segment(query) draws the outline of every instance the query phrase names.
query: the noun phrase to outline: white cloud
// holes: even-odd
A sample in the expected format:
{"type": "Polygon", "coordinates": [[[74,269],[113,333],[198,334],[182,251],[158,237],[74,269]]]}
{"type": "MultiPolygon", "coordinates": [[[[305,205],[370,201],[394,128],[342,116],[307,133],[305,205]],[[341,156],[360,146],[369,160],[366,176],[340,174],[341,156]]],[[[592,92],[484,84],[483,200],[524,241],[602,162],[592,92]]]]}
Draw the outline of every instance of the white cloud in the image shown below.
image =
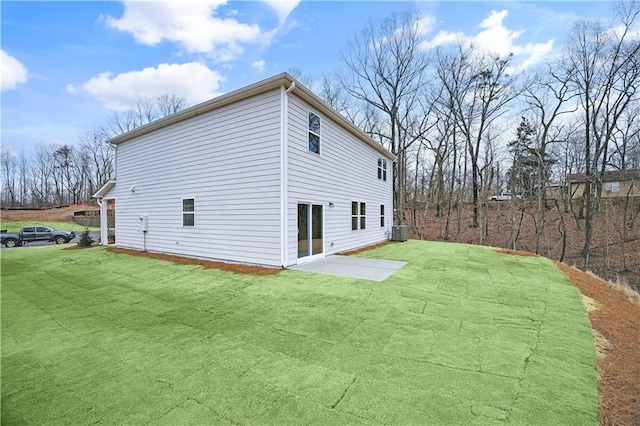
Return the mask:
{"type": "Polygon", "coordinates": [[[516,68],[518,70],[524,70],[532,66],[542,62],[549,57],[551,50],[552,52],[554,40],[550,40],[545,43],[527,44],[524,49],[528,56],[528,57],[521,62],[516,68]]]}
{"type": "Polygon", "coordinates": [[[415,22],[417,33],[424,36],[429,33],[434,29],[436,22],[435,18],[431,16],[424,16],[415,22]]]}
{"type": "Polygon", "coordinates": [[[27,68],[19,61],[10,55],[5,50],[0,49],[1,78],[1,90],[8,90],[13,88],[19,84],[27,81],[27,68]]]}
{"type": "Polygon", "coordinates": [[[223,61],[233,60],[244,52],[242,45],[246,43],[268,43],[277,31],[263,32],[257,24],[247,24],[230,17],[224,18],[214,16],[217,8],[225,4],[226,0],[182,0],[142,1],[124,1],[125,10],[122,17],[118,19],[108,16],[104,19],[108,27],[133,34],[134,39],[139,43],[153,46],[165,41],[176,42],[190,53],[208,53],[216,59],[223,61]]]}
{"type": "Polygon", "coordinates": [[[498,55],[502,57],[512,54],[516,57],[519,64],[516,68],[523,69],[532,66],[544,60],[549,54],[553,48],[554,40],[551,39],[543,43],[529,43],[522,45],[517,43],[519,37],[523,34],[524,30],[515,31],[507,28],[503,22],[508,16],[508,10],[497,11],[493,10],[479,25],[481,30],[476,35],[469,35],[459,32],[441,31],[430,40],[425,41],[422,47],[431,48],[460,42],[464,47],[473,46],[483,52],[498,55]]]}
{"type": "Polygon", "coordinates": [[[505,56],[511,53],[515,55],[521,53],[522,48],[513,43],[524,31],[514,31],[510,30],[504,26],[503,21],[508,15],[508,10],[503,10],[499,12],[491,11],[489,15],[480,25],[483,30],[478,33],[473,39],[473,43],[481,50],[505,56]]]}
{"type": "Polygon", "coordinates": [[[622,23],[610,29],[610,31],[614,34],[617,39],[621,39],[623,37],[629,41],[636,41],[640,40],[640,24],[636,24],[629,27],[625,27],[622,23]]]}
{"type": "Polygon", "coordinates": [[[278,15],[280,22],[281,23],[285,22],[290,13],[297,7],[301,0],[263,0],[264,4],[265,3],[275,10],[278,15]]]}
{"type": "MultiPolygon", "coordinates": [[[[195,103],[210,99],[220,94],[216,91],[225,78],[220,74],[199,63],[192,62],[183,64],[161,64],[156,68],[151,67],[138,71],[133,71],[114,75],[109,72],[102,73],[92,78],[81,86],[83,91],[97,98],[103,102],[106,108],[113,110],[125,110],[131,108],[138,98],[155,97],[167,94],[174,94],[186,98],[188,102],[195,103]]],[[[68,86],[66,90],[73,92],[77,90],[74,86],[68,86]]]]}
{"type": "Polygon", "coordinates": [[[254,61],[250,66],[260,74],[262,74],[265,70],[265,61],[263,60],[257,60],[259,61],[254,61]]]}

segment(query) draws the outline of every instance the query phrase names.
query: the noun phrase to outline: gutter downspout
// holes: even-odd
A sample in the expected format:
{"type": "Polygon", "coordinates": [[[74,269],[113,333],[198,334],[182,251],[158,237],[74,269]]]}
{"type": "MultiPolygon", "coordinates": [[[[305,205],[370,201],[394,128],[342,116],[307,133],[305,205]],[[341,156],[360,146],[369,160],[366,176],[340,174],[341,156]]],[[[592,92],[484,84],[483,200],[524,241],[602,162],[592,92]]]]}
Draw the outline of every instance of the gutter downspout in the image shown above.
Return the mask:
{"type": "MultiPolygon", "coordinates": [[[[100,207],[100,229],[101,245],[107,246],[109,244],[108,237],[108,202],[104,202],[102,197],[97,197],[97,203],[100,207]]],[[[117,145],[113,144],[109,141],[109,145],[113,147],[113,158],[112,162],[113,174],[113,179],[111,180],[116,180],[117,162],[117,145]]]]}
{"type": "Polygon", "coordinates": [[[288,110],[289,108],[288,95],[296,86],[295,81],[292,81],[290,86],[286,90],[281,85],[281,177],[281,264],[282,268],[286,268],[288,261],[288,171],[288,110]]]}

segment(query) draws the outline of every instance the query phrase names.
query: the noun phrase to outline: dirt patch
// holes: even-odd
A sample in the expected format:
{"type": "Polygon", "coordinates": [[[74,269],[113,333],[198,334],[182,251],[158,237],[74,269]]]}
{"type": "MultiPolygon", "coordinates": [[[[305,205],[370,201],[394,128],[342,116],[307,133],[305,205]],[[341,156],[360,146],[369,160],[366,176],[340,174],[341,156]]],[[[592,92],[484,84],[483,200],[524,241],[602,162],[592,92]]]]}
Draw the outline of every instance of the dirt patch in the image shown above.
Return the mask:
{"type": "Polygon", "coordinates": [[[89,209],[88,204],[78,204],[62,207],[55,207],[38,210],[10,210],[2,209],[0,213],[2,221],[32,221],[36,222],[41,221],[64,222],[74,223],[73,218],[74,212],[89,209]]]}
{"type": "Polygon", "coordinates": [[[596,301],[593,299],[583,294],[582,297],[582,301],[585,308],[589,313],[598,309],[598,305],[596,301]]]}
{"type": "Polygon", "coordinates": [[[601,398],[601,425],[640,425],[640,308],[630,296],[613,288],[610,284],[592,274],[586,273],[563,263],[556,262],[587,299],[592,309],[588,309],[598,355],[599,387],[601,398]]]}
{"type": "Polygon", "coordinates": [[[238,264],[204,260],[160,253],[148,252],[122,248],[108,247],[106,250],[112,253],[120,253],[135,256],[145,257],[169,261],[179,264],[190,265],[199,265],[207,269],[216,269],[243,274],[258,275],[273,275],[279,273],[282,269],[262,267],[253,265],[238,264]]]}

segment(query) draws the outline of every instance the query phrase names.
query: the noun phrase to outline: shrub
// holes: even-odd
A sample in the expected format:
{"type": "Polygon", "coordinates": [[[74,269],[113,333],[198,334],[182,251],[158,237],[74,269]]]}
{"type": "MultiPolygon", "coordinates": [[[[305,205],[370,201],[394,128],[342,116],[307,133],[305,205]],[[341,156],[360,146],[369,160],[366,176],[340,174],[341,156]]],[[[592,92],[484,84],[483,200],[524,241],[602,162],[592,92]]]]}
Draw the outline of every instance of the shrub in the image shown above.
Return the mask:
{"type": "Polygon", "coordinates": [[[77,243],[79,247],[89,247],[93,244],[94,240],[91,238],[89,228],[85,226],[85,230],[81,232],[80,238],[78,243],[77,243]]]}

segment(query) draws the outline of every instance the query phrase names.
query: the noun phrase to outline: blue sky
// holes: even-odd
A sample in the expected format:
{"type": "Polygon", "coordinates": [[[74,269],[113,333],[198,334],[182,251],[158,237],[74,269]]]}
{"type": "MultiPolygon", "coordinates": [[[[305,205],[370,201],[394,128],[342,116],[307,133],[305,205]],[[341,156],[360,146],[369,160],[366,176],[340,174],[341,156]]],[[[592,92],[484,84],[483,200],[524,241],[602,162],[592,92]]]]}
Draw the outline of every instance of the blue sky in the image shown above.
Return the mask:
{"type": "Polygon", "coordinates": [[[378,20],[397,12],[418,10],[424,19],[425,46],[443,45],[456,38],[466,38],[501,53],[515,52],[517,62],[527,67],[558,53],[575,19],[610,16],[611,2],[479,1],[455,2],[344,1],[262,1],[176,0],[161,2],[140,1],[110,2],[55,2],[3,1],[1,5],[1,62],[2,70],[1,119],[2,145],[17,153],[30,153],[39,144],[76,144],[81,133],[106,124],[112,112],[130,107],[138,97],[178,94],[193,104],[293,68],[316,78],[341,68],[339,53],[349,38],[369,20],[378,20]]]}

